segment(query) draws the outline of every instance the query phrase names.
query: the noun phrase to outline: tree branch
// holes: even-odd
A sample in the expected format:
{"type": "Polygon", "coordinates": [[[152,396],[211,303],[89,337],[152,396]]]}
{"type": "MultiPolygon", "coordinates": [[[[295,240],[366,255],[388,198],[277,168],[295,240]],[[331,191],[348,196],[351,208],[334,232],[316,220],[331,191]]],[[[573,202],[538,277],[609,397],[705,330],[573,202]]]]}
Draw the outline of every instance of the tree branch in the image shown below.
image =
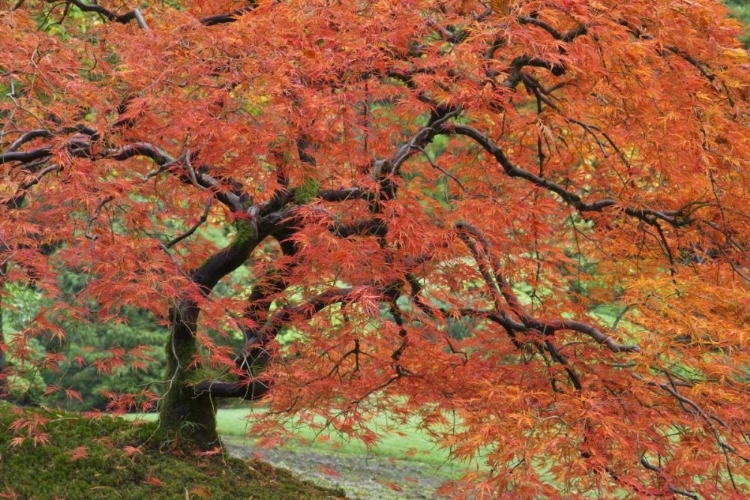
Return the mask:
{"type": "Polygon", "coordinates": [[[249,0],[248,5],[230,12],[205,17],[200,20],[201,24],[207,26],[211,26],[235,22],[237,18],[253,10],[257,7],[257,2],[254,0],[249,0]]]}
{"type": "Polygon", "coordinates": [[[82,11],[85,12],[94,12],[98,14],[109,21],[113,21],[118,23],[125,24],[135,19],[141,28],[148,31],[148,28],[140,10],[136,8],[123,14],[118,14],[101,6],[94,4],[87,4],[80,0],[66,0],[66,3],[74,5],[82,11]]]}
{"type": "MultiPolygon", "coordinates": [[[[446,125],[441,133],[449,134],[453,133],[471,138],[496,159],[507,175],[512,178],[517,177],[528,181],[535,185],[558,195],[563,201],[582,213],[587,212],[602,212],[604,209],[617,206],[618,202],[613,199],[604,199],[589,203],[583,201],[580,196],[556,183],[514,165],[497,145],[486,136],[474,128],[466,125],[453,125],[450,129],[446,125]]],[[[685,226],[693,221],[680,210],[672,211],[662,211],[646,208],[622,207],[623,212],[650,225],[654,225],[658,220],[662,220],[675,227],[685,226]]]]}
{"type": "Polygon", "coordinates": [[[13,141],[6,151],[6,153],[18,151],[17,150],[20,146],[37,138],[48,138],[54,136],[51,132],[45,129],[36,129],[27,132],[23,134],[17,139],[13,141]]]}
{"type": "Polygon", "coordinates": [[[206,221],[212,204],[213,196],[207,197],[204,207],[204,209],[198,221],[192,226],[184,233],[176,237],[167,243],[165,246],[168,249],[172,247],[184,239],[190,236],[206,221]]]}
{"type": "Polygon", "coordinates": [[[96,241],[99,237],[98,235],[92,235],[91,230],[93,223],[97,220],[100,215],[102,210],[106,204],[113,200],[115,198],[112,196],[107,196],[100,201],[97,205],[92,215],[89,219],[87,225],[85,233],[85,238],[92,240],[92,243],[96,241]]]}
{"type": "Polygon", "coordinates": [[[45,167],[40,171],[31,179],[21,184],[14,195],[9,198],[0,201],[4,205],[9,208],[20,208],[27,194],[29,189],[40,182],[42,178],[50,173],[58,171],[60,167],[56,164],[45,167]]]}
{"type": "Polygon", "coordinates": [[[530,24],[541,28],[548,33],[555,39],[564,42],[571,42],[577,37],[585,35],[588,31],[586,25],[580,25],[563,34],[558,31],[550,25],[534,17],[524,17],[523,16],[516,18],[520,25],[530,24]]]}
{"type": "Polygon", "coordinates": [[[251,401],[260,399],[269,391],[271,384],[269,381],[248,378],[247,380],[238,382],[227,382],[211,380],[206,380],[199,383],[194,386],[194,390],[196,394],[207,393],[213,397],[232,398],[238,398],[251,401]]]}
{"type": "Polygon", "coordinates": [[[36,160],[49,158],[51,155],[51,149],[44,147],[33,150],[21,152],[13,151],[9,151],[0,155],[0,164],[12,162],[28,163],[36,160]]]}
{"type": "Polygon", "coordinates": [[[508,329],[518,331],[536,331],[541,334],[551,336],[557,331],[564,330],[576,331],[590,337],[600,344],[605,345],[611,352],[640,352],[639,346],[619,344],[596,328],[588,324],[571,320],[551,320],[543,321],[533,317],[523,307],[501,272],[499,259],[493,255],[491,244],[479,228],[467,223],[460,223],[456,226],[459,231],[459,235],[471,251],[484,278],[494,297],[495,310],[490,313],[498,315],[498,319],[494,320],[508,329]],[[511,311],[519,317],[520,323],[513,320],[508,316],[497,295],[498,287],[503,297],[510,307],[511,311]],[[465,234],[470,234],[481,243],[484,248],[478,248],[465,234]],[[487,266],[487,260],[494,266],[491,271],[487,266]]]}

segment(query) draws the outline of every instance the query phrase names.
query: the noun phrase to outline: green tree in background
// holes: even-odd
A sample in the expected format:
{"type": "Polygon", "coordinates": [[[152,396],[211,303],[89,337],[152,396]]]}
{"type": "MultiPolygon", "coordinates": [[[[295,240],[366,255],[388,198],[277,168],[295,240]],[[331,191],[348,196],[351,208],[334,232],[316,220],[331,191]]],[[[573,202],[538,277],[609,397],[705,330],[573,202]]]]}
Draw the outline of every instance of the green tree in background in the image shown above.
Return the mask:
{"type": "MultiPolygon", "coordinates": [[[[80,318],[56,319],[55,324],[65,332],[65,337],[41,336],[30,340],[28,364],[12,358],[7,361],[16,368],[8,381],[11,399],[27,404],[36,403],[76,410],[107,410],[114,394],[131,393],[134,387],[159,392],[164,381],[165,354],[162,346],[163,334],[158,323],[150,313],[127,307],[118,321],[101,322],[96,319],[97,309],[95,303],[89,303],[90,316],[83,322],[80,318]]],[[[16,334],[32,322],[48,302],[35,287],[7,284],[4,305],[3,330],[11,346],[17,341],[16,334]]],[[[61,273],[59,282],[65,301],[72,306],[86,284],[86,277],[72,272],[61,273]]],[[[128,409],[149,410],[150,406],[143,406],[135,398],[128,409]]]]}
{"type": "MultiPolygon", "coordinates": [[[[733,15],[746,26],[750,26],[750,2],[747,0],[723,0],[725,4],[729,7],[733,15]]],[[[746,47],[750,47],[750,33],[746,28],[746,34],[741,39],[746,47]]]]}

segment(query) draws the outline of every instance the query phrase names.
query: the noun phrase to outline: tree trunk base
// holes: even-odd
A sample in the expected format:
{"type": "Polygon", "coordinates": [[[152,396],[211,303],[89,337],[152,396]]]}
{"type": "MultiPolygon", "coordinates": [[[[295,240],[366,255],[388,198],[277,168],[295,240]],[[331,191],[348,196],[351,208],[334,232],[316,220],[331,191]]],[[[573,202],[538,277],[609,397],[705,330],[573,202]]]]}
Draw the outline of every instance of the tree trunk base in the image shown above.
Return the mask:
{"type": "Polygon", "coordinates": [[[183,444],[203,450],[209,450],[221,445],[216,428],[216,414],[214,403],[208,394],[196,394],[192,387],[184,385],[180,387],[174,387],[166,393],[161,403],[159,415],[160,426],[164,432],[167,439],[175,439],[179,445],[183,444]]]}
{"type": "Polygon", "coordinates": [[[159,405],[159,420],[161,429],[166,433],[166,439],[177,439],[179,445],[183,444],[203,450],[210,450],[220,445],[216,425],[216,408],[210,394],[205,391],[195,391],[194,378],[198,369],[193,362],[193,358],[198,352],[197,342],[192,335],[176,328],[171,332],[170,339],[166,347],[168,361],[167,366],[168,388],[159,405]]]}

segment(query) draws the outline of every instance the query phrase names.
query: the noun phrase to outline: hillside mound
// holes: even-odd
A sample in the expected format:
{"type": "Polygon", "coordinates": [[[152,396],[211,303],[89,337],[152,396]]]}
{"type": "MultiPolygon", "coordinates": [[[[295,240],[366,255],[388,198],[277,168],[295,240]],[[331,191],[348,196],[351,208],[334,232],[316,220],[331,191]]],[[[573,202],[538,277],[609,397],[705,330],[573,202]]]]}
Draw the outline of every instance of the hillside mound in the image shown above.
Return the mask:
{"type": "Polygon", "coordinates": [[[343,491],[325,489],[295,478],[291,473],[258,461],[245,461],[229,457],[220,452],[200,453],[185,451],[177,442],[166,440],[155,423],[140,422],[136,423],[110,416],[91,418],[78,414],[42,409],[18,408],[0,401],[0,497],[34,500],[57,499],[75,500],[116,499],[196,499],[251,498],[258,500],[325,499],[344,498],[343,491]]]}

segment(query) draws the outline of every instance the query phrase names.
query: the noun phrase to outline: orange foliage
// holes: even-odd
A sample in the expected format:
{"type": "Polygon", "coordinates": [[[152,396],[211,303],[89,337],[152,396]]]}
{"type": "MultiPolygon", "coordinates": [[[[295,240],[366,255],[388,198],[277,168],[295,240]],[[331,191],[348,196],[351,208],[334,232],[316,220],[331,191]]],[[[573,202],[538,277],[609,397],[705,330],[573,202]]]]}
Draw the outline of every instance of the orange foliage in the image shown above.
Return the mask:
{"type": "MultiPolygon", "coordinates": [[[[31,364],[28,342],[37,336],[65,334],[52,325],[55,315],[91,321],[84,306],[94,300],[111,322],[125,306],[150,310],[169,323],[174,340],[192,335],[203,349],[179,370],[227,367],[241,381],[211,380],[194,386],[217,397],[265,398],[271,411],[255,428],[279,431],[278,421],[291,416],[309,425],[324,425],[369,443],[377,439],[369,418],[386,410],[397,422],[415,418],[459,459],[480,458],[487,466],[454,485],[453,494],[474,498],[642,497],[743,498],[749,493],[750,427],[750,268],[748,55],[735,40],[741,30],[714,0],[596,0],[517,1],[372,0],[190,1],[178,10],[165,1],[129,12],[144,2],[68,0],[56,3],[28,0],[0,16],[0,258],[3,280],[34,283],[52,301],[58,298],[56,275],[66,267],[91,276],[78,308],[59,303],[4,347],[13,358],[31,364]],[[206,227],[233,238],[223,250],[209,240],[206,227]],[[230,281],[228,275],[244,265],[250,278],[230,281]],[[242,332],[246,341],[238,346],[231,332],[242,332]],[[226,291],[210,294],[221,279],[226,291]]],[[[95,367],[103,377],[128,361],[127,352],[113,352],[95,367]]],[[[123,409],[140,398],[115,401],[123,409]]]]}

